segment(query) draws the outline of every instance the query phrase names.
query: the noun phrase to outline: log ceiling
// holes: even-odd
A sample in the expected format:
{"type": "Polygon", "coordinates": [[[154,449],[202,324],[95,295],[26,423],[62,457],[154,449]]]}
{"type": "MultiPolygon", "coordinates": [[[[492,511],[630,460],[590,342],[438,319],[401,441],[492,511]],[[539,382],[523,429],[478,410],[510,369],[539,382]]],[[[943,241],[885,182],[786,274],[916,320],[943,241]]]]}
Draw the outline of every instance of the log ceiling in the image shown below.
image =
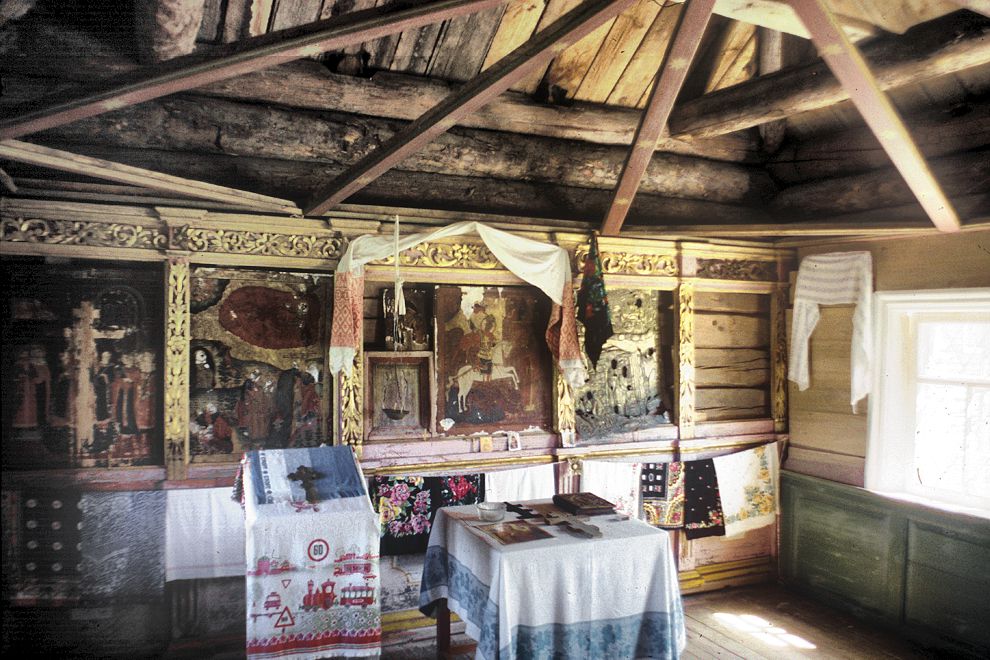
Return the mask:
{"type": "Polygon", "coordinates": [[[112,0],[72,3],[50,0],[0,0],[0,138],[0,168],[9,175],[0,192],[44,197],[47,178],[54,198],[108,189],[99,179],[131,185],[113,187],[116,195],[186,197],[286,214],[331,212],[345,202],[386,210],[412,208],[516,217],[521,222],[575,220],[611,233],[674,232],[682,236],[760,238],[884,234],[932,227],[951,229],[990,222],[990,20],[982,3],[930,0],[890,4],[855,0],[713,0],[712,18],[697,36],[677,86],[666,83],[661,63],[692,4],[656,0],[425,0],[112,0]],[[833,76],[836,59],[859,54],[872,81],[869,110],[833,76]],[[808,6],[832,14],[836,34],[813,44],[808,6]],[[840,34],[857,45],[844,56],[833,50],[840,34]],[[578,24],[588,27],[568,42],[559,37],[578,24]],[[595,25],[575,19],[582,13],[601,15],[595,25]]]}

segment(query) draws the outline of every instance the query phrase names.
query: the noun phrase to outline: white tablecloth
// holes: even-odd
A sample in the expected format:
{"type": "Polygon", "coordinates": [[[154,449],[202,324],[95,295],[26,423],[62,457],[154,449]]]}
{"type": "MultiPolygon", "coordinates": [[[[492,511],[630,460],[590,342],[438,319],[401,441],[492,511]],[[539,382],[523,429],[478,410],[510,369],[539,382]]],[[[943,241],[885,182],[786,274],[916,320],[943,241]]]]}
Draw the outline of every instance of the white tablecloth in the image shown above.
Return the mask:
{"type": "MultiPolygon", "coordinates": [[[[556,527],[543,527],[555,538],[505,545],[469,527],[486,524],[478,520],[473,506],[440,509],[432,529],[421,585],[420,610],[432,617],[438,599],[447,598],[449,608],[465,621],[467,634],[478,641],[477,657],[485,660],[547,658],[677,658],[687,642],[678,580],[668,533],[633,519],[621,521],[614,515],[596,516],[591,521],[603,531],[603,538],[589,539],[556,527]]],[[[507,514],[505,521],[515,520],[515,514],[507,514]]]]}
{"type": "Polygon", "coordinates": [[[240,504],[231,499],[231,488],[224,487],[207,489],[179,489],[167,491],[166,510],[166,581],[235,576],[243,576],[245,571],[244,530],[244,513],[240,504]]]}

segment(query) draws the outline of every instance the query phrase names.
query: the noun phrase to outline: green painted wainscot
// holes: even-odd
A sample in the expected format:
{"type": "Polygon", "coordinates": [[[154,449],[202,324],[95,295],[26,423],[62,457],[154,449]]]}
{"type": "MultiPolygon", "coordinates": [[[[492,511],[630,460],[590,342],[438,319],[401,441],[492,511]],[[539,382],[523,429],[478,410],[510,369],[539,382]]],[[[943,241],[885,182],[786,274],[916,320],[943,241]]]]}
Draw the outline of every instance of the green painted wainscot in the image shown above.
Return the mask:
{"type": "Polygon", "coordinates": [[[782,580],[808,594],[886,626],[929,647],[938,648],[966,657],[990,657],[990,520],[936,510],[920,505],[884,497],[863,489],[782,470],[781,483],[782,508],[780,565],[782,580]]]}

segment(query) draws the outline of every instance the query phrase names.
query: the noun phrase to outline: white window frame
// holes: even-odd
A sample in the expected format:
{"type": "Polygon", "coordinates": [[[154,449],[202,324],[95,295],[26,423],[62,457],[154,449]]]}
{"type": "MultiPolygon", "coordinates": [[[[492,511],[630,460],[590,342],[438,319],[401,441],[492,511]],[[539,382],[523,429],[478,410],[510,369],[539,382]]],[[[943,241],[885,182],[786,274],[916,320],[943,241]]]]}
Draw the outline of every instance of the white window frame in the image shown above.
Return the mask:
{"type": "Polygon", "coordinates": [[[869,398],[865,483],[866,488],[887,494],[923,502],[937,508],[962,510],[990,518],[990,506],[986,502],[952,493],[916,486],[914,459],[915,449],[915,384],[917,379],[915,315],[974,313],[990,312],[990,288],[917,291],[880,292],[874,293],[874,356],[872,393],[869,398]]]}

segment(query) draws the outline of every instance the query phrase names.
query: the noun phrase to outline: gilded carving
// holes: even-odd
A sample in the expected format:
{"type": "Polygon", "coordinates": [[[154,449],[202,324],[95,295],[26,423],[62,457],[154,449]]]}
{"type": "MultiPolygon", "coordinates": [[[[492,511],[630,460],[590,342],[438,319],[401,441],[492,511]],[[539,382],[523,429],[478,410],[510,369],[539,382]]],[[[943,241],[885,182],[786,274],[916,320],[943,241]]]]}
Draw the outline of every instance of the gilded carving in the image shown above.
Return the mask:
{"type": "MultiPolygon", "coordinates": [[[[400,266],[417,267],[458,268],[491,270],[504,268],[503,264],[496,258],[486,246],[473,244],[460,244],[434,243],[424,242],[404,251],[400,255],[400,266]]],[[[393,257],[373,262],[378,265],[389,265],[393,263],[393,257]]]]}
{"type": "MultiPolygon", "coordinates": [[[[598,364],[594,367],[587,358],[584,363],[589,376],[586,383],[576,391],[576,428],[581,438],[604,437],[617,433],[641,431],[669,423],[669,416],[661,400],[660,345],[659,328],[660,306],[658,291],[614,288],[608,291],[610,312],[614,334],[605,342],[598,364]]],[[[579,340],[583,340],[584,328],[579,326],[579,340]]]]}
{"type": "Polygon", "coordinates": [[[695,314],[694,301],[694,284],[690,282],[681,282],[679,289],[678,321],[679,327],[679,357],[678,420],[681,438],[690,438],[694,436],[695,413],[695,361],[694,318],[695,314]]]}
{"type": "Polygon", "coordinates": [[[0,221],[0,241],[16,243],[37,243],[55,245],[153,249],[163,249],[167,247],[168,237],[156,228],[150,228],[135,224],[39,219],[6,218],[0,221]]]}
{"type": "Polygon", "coordinates": [[[167,475],[170,480],[184,478],[186,466],[189,460],[188,431],[189,423],[188,400],[190,369],[190,271],[188,259],[171,257],[167,262],[166,279],[166,294],[165,383],[165,450],[167,475]]]}
{"type": "MultiPolygon", "coordinates": [[[[678,275],[676,257],[672,255],[632,253],[601,251],[601,257],[603,272],[607,274],[618,274],[652,276],[668,276],[673,277],[678,275]]],[[[580,271],[589,250],[589,245],[580,245],[575,252],[576,270],[580,271]]]]}
{"type": "Polygon", "coordinates": [[[556,395],[555,414],[555,426],[557,431],[561,433],[570,432],[574,432],[576,419],[575,410],[575,401],[573,392],[570,386],[564,378],[562,373],[559,368],[555,368],[555,391],[556,395]]]}
{"type": "Polygon", "coordinates": [[[214,252],[236,254],[335,260],[341,256],[344,246],[344,239],[336,236],[315,236],[302,234],[216,229],[206,229],[183,226],[176,229],[172,237],[172,248],[197,252],[214,252]]]}
{"type": "Polygon", "coordinates": [[[700,258],[698,262],[697,277],[712,279],[758,281],[776,281],[776,262],[772,261],[729,259],[708,259],[700,258]]]}
{"type": "Polygon", "coordinates": [[[786,430],[787,405],[787,349],[786,314],[787,299],[785,289],[779,288],[773,292],[771,300],[771,318],[772,404],[772,416],[774,420],[775,431],[782,432],[786,430]]]}
{"type": "Polygon", "coordinates": [[[351,374],[341,373],[339,379],[340,436],[339,443],[353,446],[359,456],[363,440],[363,364],[364,360],[363,351],[359,349],[355,356],[351,374]]]}

